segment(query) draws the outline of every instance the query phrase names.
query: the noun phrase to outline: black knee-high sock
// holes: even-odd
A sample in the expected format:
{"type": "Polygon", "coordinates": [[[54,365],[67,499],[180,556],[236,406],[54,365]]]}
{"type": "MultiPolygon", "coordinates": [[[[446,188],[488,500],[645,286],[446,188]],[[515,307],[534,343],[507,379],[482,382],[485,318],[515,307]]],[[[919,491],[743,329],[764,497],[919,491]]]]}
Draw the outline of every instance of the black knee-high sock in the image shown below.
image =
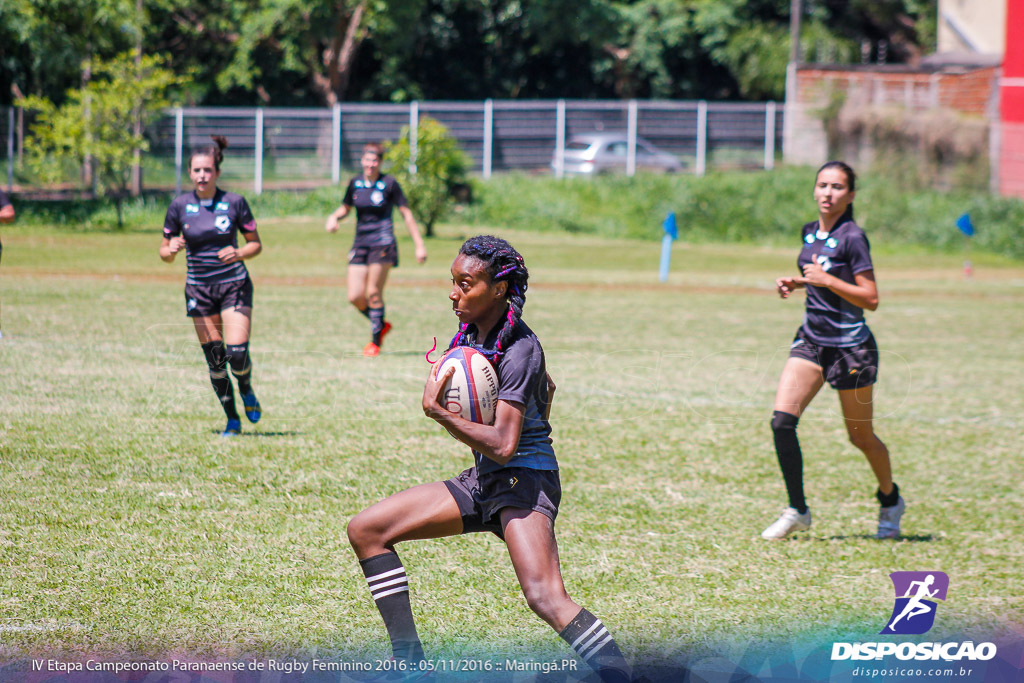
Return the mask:
{"type": "Polygon", "coordinates": [[[202,349],[208,364],[211,383],[228,419],[238,421],[239,417],[235,407],[233,387],[227,372],[227,356],[222,341],[212,341],[202,344],[202,349]]]}
{"type": "Polygon", "coordinates": [[[357,309],[362,315],[368,319],[370,318],[369,308],[368,307],[360,309],[357,309]]]}
{"type": "Polygon", "coordinates": [[[410,605],[408,582],[404,567],[396,553],[390,552],[359,561],[372,596],[383,619],[391,641],[394,658],[417,661],[423,659],[424,655],[416,630],[410,605]]]}
{"type": "Polygon", "coordinates": [[[631,678],[631,670],[614,639],[599,619],[585,609],[581,610],[559,634],[598,674],[604,683],[628,683],[631,678]]]}
{"type": "Polygon", "coordinates": [[[252,393],[251,382],[251,374],[252,366],[249,354],[249,342],[238,345],[227,345],[226,348],[227,357],[231,368],[231,371],[237,381],[239,390],[242,395],[246,395],[252,393]]]}
{"type": "Polygon", "coordinates": [[[803,487],[802,456],[796,431],[799,418],[794,415],[780,411],[774,411],[771,423],[778,460],[785,482],[789,499],[789,505],[803,515],[807,510],[803,487]]]}
{"type": "Polygon", "coordinates": [[[379,307],[370,307],[368,310],[368,316],[371,322],[372,339],[373,343],[379,345],[381,341],[381,333],[384,327],[385,308],[383,306],[379,307]]]}

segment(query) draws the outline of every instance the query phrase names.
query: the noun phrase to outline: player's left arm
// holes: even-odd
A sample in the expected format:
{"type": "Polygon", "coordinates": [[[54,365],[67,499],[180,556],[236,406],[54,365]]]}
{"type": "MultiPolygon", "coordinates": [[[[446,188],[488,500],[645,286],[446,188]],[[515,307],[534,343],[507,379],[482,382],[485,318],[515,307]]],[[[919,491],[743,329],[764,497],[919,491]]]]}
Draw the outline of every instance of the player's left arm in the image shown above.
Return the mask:
{"type": "Polygon", "coordinates": [[[434,368],[429,374],[424,390],[422,405],[425,414],[439,423],[455,438],[503,466],[515,455],[519,443],[525,412],[525,406],[517,402],[497,400],[494,425],[484,425],[467,420],[443,407],[441,400],[445,384],[455,371],[455,367],[451,367],[442,377],[436,377],[434,368]]]}
{"type": "Polygon", "coordinates": [[[15,211],[12,204],[7,204],[0,208],[0,223],[4,223],[4,224],[13,222],[15,218],[15,211]]]}
{"type": "Polygon", "coordinates": [[[401,204],[398,208],[401,214],[415,246],[416,259],[418,263],[424,263],[427,257],[427,251],[417,223],[409,206],[401,204]]]}
{"type": "Polygon", "coordinates": [[[262,244],[257,229],[249,231],[242,231],[245,241],[244,245],[237,248],[233,246],[225,247],[218,252],[218,256],[222,263],[227,264],[252,258],[258,255],[262,250],[262,244]]]}
{"type": "Polygon", "coordinates": [[[829,289],[842,298],[855,306],[872,311],[876,310],[879,304],[879,298],[873,270],[865,270],[854,275],[855,283],[849,283],[824,271],[821,265],[817,263],[810,263],[803,267],[804,277],[800,279],[802,283],[829,289]]]}

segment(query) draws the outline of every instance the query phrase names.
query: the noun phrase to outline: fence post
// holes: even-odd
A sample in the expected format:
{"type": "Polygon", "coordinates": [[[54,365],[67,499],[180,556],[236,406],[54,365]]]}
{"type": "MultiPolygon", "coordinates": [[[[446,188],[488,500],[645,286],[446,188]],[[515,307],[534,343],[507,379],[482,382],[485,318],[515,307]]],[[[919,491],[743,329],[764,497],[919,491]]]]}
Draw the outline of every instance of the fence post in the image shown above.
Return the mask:
{"type": "Polygon", "coordinates": [[[706,169],[707,139],[707,103],[704,99],[698,102],[698,111],[696,157],[696,175],[701,176],[705,175],[706,169]]]}
{"type": "Polygon", "coordinates": [[[181,194],[182,190],[183,140],[183,109],[180,107],[175,107],[175,143],[176,195],[181,194]]]}
{"type": "Polygon", "coordinates": [[[333,185],[340,183],[341,161],[341,107],[340,103],[335,103],[332,108],[332,140],[331,163],[331,176],[333,185]]]}
{"type": "Polygon", "coordinates": [[[262,192],[263,176],[263,148],[264,126],[264,109],[261,107],[256,109],[255,136],[255,167],[254,192],[258,197],[262,192]]]}
{"type": "Polygon", "coordinates": [[[627,115],[627,148],[626,171],[627,176],[631,176],[635,175],[636,169],[636,160],[638,113],[638,105],[637,100],[631,99],[628,104],[627,115]]]}
{"type": "Polygon", "coordinates": [[[419,110],[418,101],[412,101],[410,104],[410,129],[409,133],[410,159],[409,169],[410,175],[416,176],[417,172],[418,140],[419,110]]]}
{"type": "Polygon", "coordinates": [[[565,131],[566,125],[566,104],[564,99],[558,99],[556,105],[556,142],[555,165],[555,174],[557,178],[564,178],[565,131]]]}
{"type": "Polygon", "coordinates": [[[483,178],[490,179],[492,172],[493,142],[493,100],[489,98],[485,100],[484,106],[483,151],[483,178]]]}
{"type": "Polygon", "coordinates": [[[12,106],[8,108],[7,154],[8,166],[7,178],[8,192],[13,191],[14,159],[14,138],[15,116],[15,108],[12,106]]]}
{"type": "Polygon", "coordinates": [[[764,170],[772,170],[774,167],[775,145],[776,111],[776,102],[770,100],[766,105],[765,139],[764,158],[764,170]]]}

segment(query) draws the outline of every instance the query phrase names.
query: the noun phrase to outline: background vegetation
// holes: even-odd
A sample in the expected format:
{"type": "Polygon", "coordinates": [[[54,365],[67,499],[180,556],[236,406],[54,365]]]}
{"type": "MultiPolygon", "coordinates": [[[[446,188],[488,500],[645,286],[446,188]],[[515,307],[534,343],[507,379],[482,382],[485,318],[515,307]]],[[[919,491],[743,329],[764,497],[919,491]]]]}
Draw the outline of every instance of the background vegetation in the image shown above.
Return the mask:
{"type": "MultiPolygon", "coordinates": [[[[810,195],[815,168],[782,167],[770,172],[715,172],[704,177],[640,174],[632,178],[617,176],[557,180],[547,176],[503,174],[486,181],[473,179],[473,204],[455,206],[455,220],[472,227],[510,226],[530,231],[661,240],[661,222],[669,211],[676,213],[682,241],[689,243],[737,242],[770,245],[792,245],[797,228],[815,217],[810,195]]],[[[957,253],[969,248],[1024,260],[1024,244],[1019,238],[1019,226],[1024,224],[1024,201],[961,190],[928,190],[909,166],[906,174],[864,175],[859,181],[855,205],[857,221],[867,230],[874,245],[924,246],[957,253]],[[969,244],[955,226],[957,217],[969,212],[978,232],[969,244]]],[[[111,203],[97,200],[68,202],[16,202],[23,223],[44,226],[59,224],[75,231],[109,230],[117,223],[111,203]]],[[[335,208],[342,197],[340,188],[323,188],[310,193],[270,192],[249,199],[259,220],[288,216],[322,217],[335,208]]],[[[125,221],[137,229],[154,230],[162,224],[168,197],[153,196],[126,203],[125,221]]],[[[245,187],[225,186],[245,194],[245,187]]]]}
{"type": "MultiPolygon", "coordinates": [[[[164,56],[178,73],[194,73],[186,100],[194,104],[300,106],[325,105],[341,100],[405,101],[413,99],[554,98],[629,98],[782,99],[788,49],[790,0],[352,0],[239,0],[228,2],[189,0],[7,0],[0,5],[0,105],[12,102],[18,93],[40,95],[59,102],[67,88],[88,82],[93,62],[130,50],[164,56]]],[[[805,2],[802,43],[806,60],[854,62],[878,59],[881,44],[889,62],[906,62],[933,50],[938,7],[936,0],[805,2]]]]}

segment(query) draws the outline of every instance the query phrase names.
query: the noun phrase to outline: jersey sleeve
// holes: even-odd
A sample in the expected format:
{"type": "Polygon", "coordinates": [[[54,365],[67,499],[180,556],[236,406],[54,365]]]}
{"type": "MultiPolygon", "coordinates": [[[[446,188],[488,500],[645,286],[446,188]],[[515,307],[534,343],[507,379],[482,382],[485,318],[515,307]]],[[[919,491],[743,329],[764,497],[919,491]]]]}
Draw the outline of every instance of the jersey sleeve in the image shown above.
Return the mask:
{"type": "Polygon", "coordinates": [[[401,207],[405,207],[409,206],[408,201],[400,185],[397,180],[394,180],[391,192],[391,202],[396,206],[401,207]]]}
{"type": "Polygon", "coordinates": [[[354,182],[350,180],[343,198],[342,204],[350,207],[354,207],[354,182]]]}
{"type": "Polygon", "coordinates": [[[180,204],[177,202],[172,202],[167,211],[163,229],[163,235],[165,239],[170,239],[181,234],[182,230],[180,216],[180,204]]]}
{"type": "Polygon", "coordinates": [[[237,223],[240,229],[245,232],[252,232],[256,231],[257,227],[256,221],[246,200],[244,197],[239,196],[237,207],[237,223]]]}
{"type": "Polygon", "coordinates": [[[498,372],[499,386],[498,399],[522,404],[526,404],[538,381],[543,379],[544,358],[542,349],[538,343],[530,343],[527,339],[521,339],[506,352],[499,363],[498,372]]]}
{"type": "Polygon", "coordinates": [[[863,232],[858,230],[850,236],[847,246],[847,258],[851,272],[855,275],[869,270],[873,270],[873,266],[870,254],[870,245],[867,237],[863,232]]]}

